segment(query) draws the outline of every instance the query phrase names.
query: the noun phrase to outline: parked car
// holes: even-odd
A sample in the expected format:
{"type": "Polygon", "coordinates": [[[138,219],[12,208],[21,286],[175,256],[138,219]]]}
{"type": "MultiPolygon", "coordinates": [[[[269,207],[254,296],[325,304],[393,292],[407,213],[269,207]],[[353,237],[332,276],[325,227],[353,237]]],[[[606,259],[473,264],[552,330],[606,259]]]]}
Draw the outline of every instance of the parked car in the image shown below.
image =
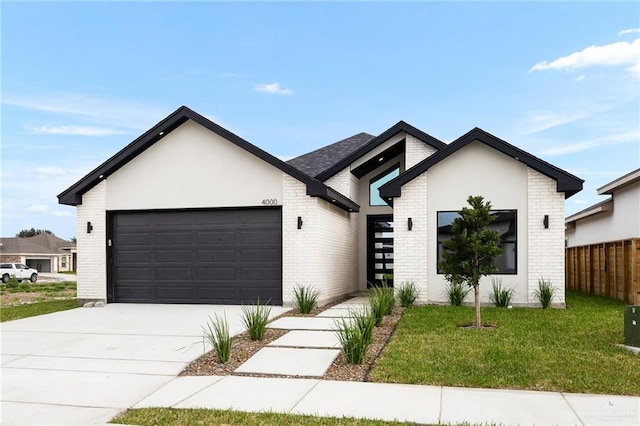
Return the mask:
{"type": "Polygon", "coordinates": [[[26,265],[18,263],[0,263],[0,269],[1,279],[3,283],[7,283],[11,276],[15,276],[19,283],[27,279],[34,283],[37,281],[38,275],[38,271],[26,265]]]}

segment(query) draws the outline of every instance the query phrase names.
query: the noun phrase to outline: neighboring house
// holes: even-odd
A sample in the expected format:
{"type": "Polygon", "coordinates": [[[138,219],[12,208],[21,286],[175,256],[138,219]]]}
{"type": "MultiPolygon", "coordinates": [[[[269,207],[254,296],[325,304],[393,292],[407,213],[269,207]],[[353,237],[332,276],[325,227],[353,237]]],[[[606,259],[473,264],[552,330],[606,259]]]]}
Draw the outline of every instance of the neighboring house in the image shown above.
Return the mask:
{"type": "MultiPolygon", "coordinates": [[[[420,302],[444,302],[445,278],[437,272],[438,244],[446,235],[454,212],[465,206],[468,195],[483,195],[500,217],[494,227],[500,231],[505,253],[499,261],[504,282],[516,287],[515,304],[535,304],[534,294],[539,277],[549,278],[561,291],[557,303],[564,303],[564,199],[581,190],[583,181],[477,128],[448,145],[402,121],[377,136],[361,133],[286,162],[260,149],[184,106],[180,108],[58,196],[60,203],[77,206],[78,299],[152,303],[235,303],[258,299],[279,304],[293,303],[293,289],[300,284],[320,289],[322,304],[386,279],[391,283],[413,281],[420,290],[420,302]]],[[[490,289],[488,277],[481,286],[484,301],[490,289]]]]}
{"type": "Polygon", "coordinates": [[[598,195],[610,195],[604,200],[565,218],[567,247],[581,246],[613,241],[617,241],[640,237],[640,169],[637,169],[597,189],[598,195]]]}
{"type": "Polygon", "coordinates": [[[36,269],[40,272],[53,272],[74,271],[76,263],[76,244],[47,233],[42,233],[31,237],[18,237],[0,238],[0,262],[9,262],[22,263],[36,269]]]}

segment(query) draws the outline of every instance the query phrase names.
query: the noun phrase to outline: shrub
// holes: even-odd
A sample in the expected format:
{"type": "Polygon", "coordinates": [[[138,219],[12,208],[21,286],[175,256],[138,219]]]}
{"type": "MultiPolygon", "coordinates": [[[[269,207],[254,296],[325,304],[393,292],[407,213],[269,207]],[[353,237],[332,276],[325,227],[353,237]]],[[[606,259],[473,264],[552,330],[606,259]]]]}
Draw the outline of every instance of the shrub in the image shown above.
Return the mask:
{"type": "Polygon", "coordinates": [[[336,322],[337,327],[336,332],[340,342],[343,353],[344,353],[348,363],[355,364],[361,364],[364,362],[367,350],[372,341],[373,331],[375,320],[370,310],[366,309],[360,312],[350,311],[353,318],[349,319],[342,318],[336,322]]]}
{"type": "Polygon", "coordinates": [[[452,306],[461,306],[464,300],[471,290],[472,288],[467,286],[463,283],[459,282],[448,282],[445,292],[447,299],[452,306]]]}
{"type": "Polygon", "coordinates": [[[413,281],[406,281],[408,282],[403,282],[397,290],[396,293],[397,298],[400,305],[405,308],[410,306],[414,303],[418,296],[419,292],[413,281]]]}
{"type": "Polygon", "coordinates": [[[299,286],[294,288],[294,294],[296,306],[301,314],[309,314],[317,305],[317,300],[320,294],[320,291],[311,287],[299,286]]]}
{"type": "Polygon", "coordinates": [[[492,291],[489,295],[489,300],[497,307],[505,307],[509,306],[514,295],[516,291],[511,287],[507,286],[503,286],[501,278],[495,278],[491,277],[492,287],[492,291]]]}
{"type": "Polygon", "coordinates": [[[547,309],[550,305],[552,301],[555,297],[557,289],[553,286],[550,280],[546,280],[541,277],[538,281],[538,288],[534,294],[541,304],[543,309],[547,309]]]}
{"type": "Polygon", "coordinates": [[[225,363],[229,360],[231,345],[231,338],[229,332],[229,328],[226,316],[220,317],[216,314],[213,320],[210,316],[208,322],[206,323],[206,327],[202,326],[204,340],[210,344],[215,351],[218,358],[221,363],[225,363]]]}
{"type": "Polygon", "coordinates": [[[262,340],[266,331],[268,321],[271,310],[271,306],[268,306],[269,301],[265,304],[260,304],[260,300],[258,299],[255,305],[242,305],[242,320],[247,329],[247,331],[251,340],[262,340]]]}
{"type": "Polygon", "coordinates": [[[375,286],[369,289],[369,302],[372,314],[376,320],[376,326],[380,325],[384,316],[389,315],[392,311],[395,304],[395,300],[393,288],[389,287],[384,280],[382,286],[375,286]]]}

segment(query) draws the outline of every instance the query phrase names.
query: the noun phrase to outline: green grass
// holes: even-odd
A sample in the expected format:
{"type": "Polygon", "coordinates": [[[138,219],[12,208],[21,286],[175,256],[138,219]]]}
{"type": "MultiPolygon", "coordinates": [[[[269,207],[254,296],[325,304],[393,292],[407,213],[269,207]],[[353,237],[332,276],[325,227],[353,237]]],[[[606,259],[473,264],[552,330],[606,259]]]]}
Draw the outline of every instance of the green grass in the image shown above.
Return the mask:
{"type": "Polygon", "coordinates": [[[393,338],[377,362],[370,375],[370,381],[452,386],[519,389],[605,394],[640,395],[640,357],[614,345],[623,342],[623,303],[616,300],[567,291],[567,309],[482,308],[482,320],[498,326],[497,328],[479,330],[458,328],[459,324],[473,321],[473,308],[434,306],[407,308],[393,338]]]}
{"type": "Polygon", "coordinates": [[[272,425],[337,425],[366,426],[389,425],[405,425],[409,423],[379,421],[348,418],[322,417],[283,414],[277,413],[249,413],[227,410],[185,409],[153,408],[131,409],[111,421],[111,423],[123,424],[176,426],[199,425],[261,425],[265,426],[272,425]]]}
{"type": "Polygon", "coordinates": [[[78,308],[76,300],[56,300],[52,301],[40,302],[15,306],[2,307],[0,310],[0,322],[2,322],[41,315],[61,311],[78,308]]]}
{"type": "Polygon", "coordinates": [[[76,282],[65,281],[53,283],[31,283],[27,280],[20,283],[11,284],[9,283],[0,286],[0,294],[9,293],[18,293],[41,292],[48,294],[54,295],[58,293],[69,292],[74,291],[74,297],[77,286],[76,282]]]}

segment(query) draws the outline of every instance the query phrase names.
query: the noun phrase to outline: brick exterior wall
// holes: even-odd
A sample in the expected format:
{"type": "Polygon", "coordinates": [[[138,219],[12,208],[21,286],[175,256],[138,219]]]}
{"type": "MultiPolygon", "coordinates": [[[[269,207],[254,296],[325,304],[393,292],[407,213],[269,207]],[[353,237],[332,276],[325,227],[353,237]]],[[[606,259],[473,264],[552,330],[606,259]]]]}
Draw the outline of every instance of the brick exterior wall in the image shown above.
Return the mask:
{"type": "Polygon", "coordinates": [[[306,185],[283,173],[283,222],[282,226],[283,242],[283,303],[290,306],[294,303],[293,290],[297,285],[311,286],[321,291],[319,303],[324,304],[356,290],[357,256],[356,258],[357,240],[356,227],[358,218],[320,199],[306,196],[306,185]],[[302,218],[303,224],[302,229],[297,229],[297,216],[302,218]]]}
{"type": "Polygon", "coordinates": [[[435,148],[408,134],[406,135],[405,162],[405,168],[408,169],[414,166],[431,155],[436,152],[435,148]]]}
{"type": "Polygon", "coordinates": [[[0,255],[0,262],[19,263],[25,263],[24,259],[25,258],[19,255],[0,255]]]}
{"type": "Polygon", "coordinates": [[[427,275],[428,269],[427,260],[428,256],[427,243],[427,216],[428,212],[427,205],[427,175],[423,174],[402,187],[402,196],[394,199],[394,286],[398,286],[405,281],[413,281],[419,290],[419,302],[426,302],[428,298],[427,275]],[[412,218],[413,223],[412,230],[408,231],[408,218],[412,218]]]}
{"type": "Polygon", "coordinates": [[[351,180],[352,175],[349,168],[345,168],[340,172],[333,176],[323,183],[328,186],[329,186],[340,193],[348,197],[350,196],[351,180]]]}
{"type": "Polygon", "coordinates": [[[550,279],[552,284],[558,289],[554,304],[565,304],[565,266],[564,233],[565,200],[564,193],[556,191],[556,181],[528,167],[528,239],[528,303],[533,304],[538,303],[534,293],[538,287],[538,280],[542,277],[550,279]],[[543,225],[544,215],[549,215],[549,228],[545,229],[543,225]]]}
{"type": "Polygon", "coordinates": [[[106,238],[106,204],[107,200],[106,181],[103,181],[82,196],[82,204],[77,206],[77,279],[77,296],[78,302],[99,300],[106,301],[106,248],[105,244],[106,238]],[[91,222],[93,229],[91,233],[87,233],[87,222],[91,222]]]}

